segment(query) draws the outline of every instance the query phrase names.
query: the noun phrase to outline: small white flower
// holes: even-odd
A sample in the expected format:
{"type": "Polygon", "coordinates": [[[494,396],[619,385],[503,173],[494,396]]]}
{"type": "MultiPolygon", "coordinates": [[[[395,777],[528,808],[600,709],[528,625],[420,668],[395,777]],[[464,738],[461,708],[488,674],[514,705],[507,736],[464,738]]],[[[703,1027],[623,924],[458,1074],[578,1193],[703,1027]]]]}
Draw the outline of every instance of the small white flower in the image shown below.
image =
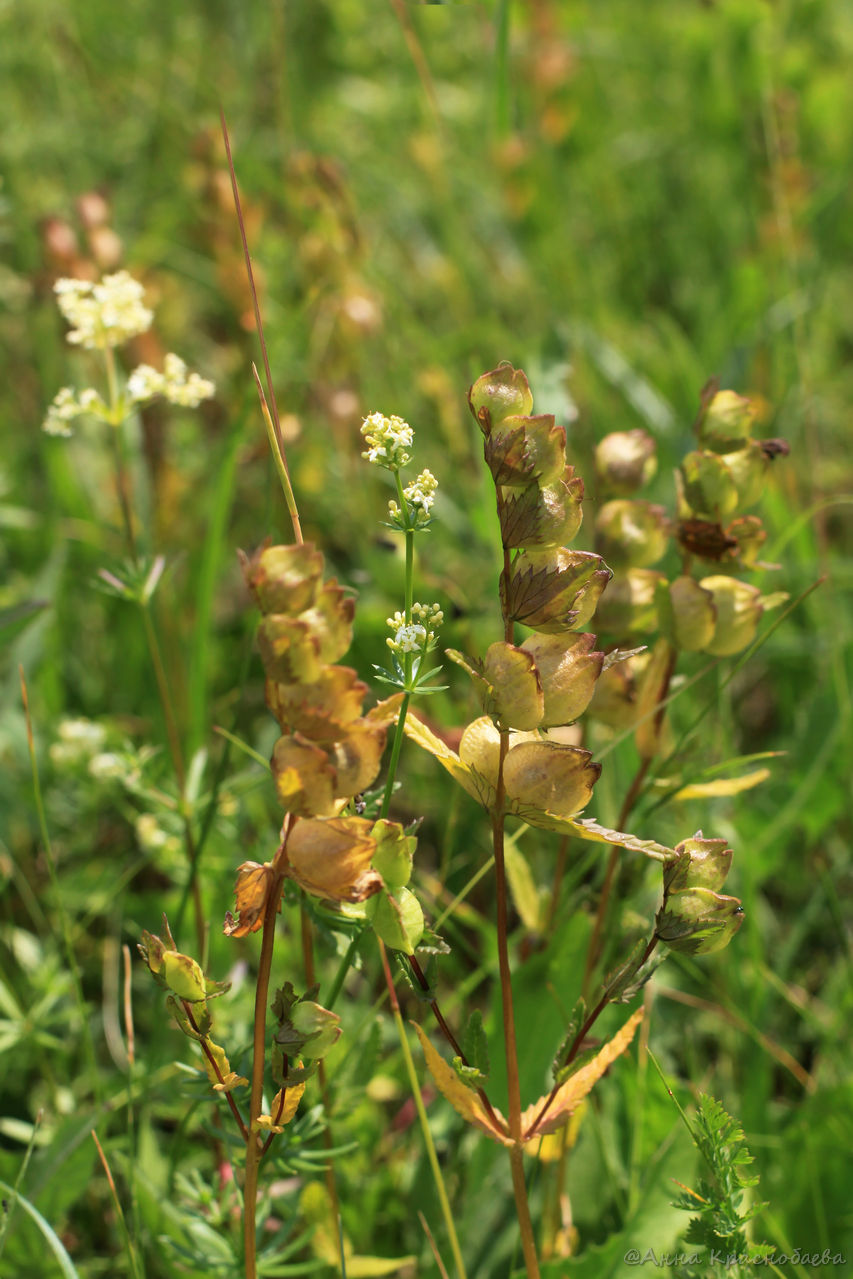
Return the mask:
{"type": "Polygon", "coordinates": [[[406,450],[412,446],[414,433],[412,427],[398,416],[387,417],[379,413],[373,413],[364,419],[361,429],[361,433],[369,447],[361,456],[370,462],[394,470],[398,470],[410,462],[410,455],[406,450]]]}
{"type": "Polygon", "coordinates": [[[424,644],[427,634],[425,627],[419,624],[411,624],[400,627],[396,632],[394,638],[394,645],[395,651],[405,654],[420,651],[424,644]]]}
{"type": "Polygon", "coordinates": [[[47,434],[64,437],[69,437],[73,434],[70,424],[82,411],[81,407],[75,397],[73,389],[69,387],[63,387],[56,395],[48,411],[42,426],[43,431],[47,434]]]}
{"type": "Polygon", "coordinates": [[[114,752],[100,752],[91,758],[88,765],[88,772],[93,779],[104,782],[123,779],[127,770],[126,758],[114,752]]]}
{"type": "Polygon", "coordinates": [[[412,607],[412,621],[407,624],[404,614],[398,610],[393,616],[386,619],[386,623],[393,633],[393,638],[388,638],[386,642],[389,648],[397,654],[421,652],[431,647],[435,641],[437,630],[443,619],[443,612],[437,604],[429,605],[414,603],[412,607]]]}
{"type": "Polygon", "coordinates": [[[135,404],[149,401],[157,396],[165,393],[165,376],[148,364],[142,364],[132,371],[128,379],[126,390],[129,401],[135,404]]]}
{"type": "Polygon", "coordinates": [[[106,349],[115,347],[149,329],[154,313],[144,305],[144,287],[125,270],[103,277],[99,283],[84,280],[64,278],[57,280],[54,289],[60,311],[71,328],[67,336],[68,342],[89,349],[106,349]]]}
{"type": "Polygon", "coordinates": [[[102,747],[106,737],[106,729],[100,724],[84,718],[65,719],[58,726],[58,741],[52,744],[49,752],[52,763],[57,767],[65,767],[88,761],[102,747]]]}

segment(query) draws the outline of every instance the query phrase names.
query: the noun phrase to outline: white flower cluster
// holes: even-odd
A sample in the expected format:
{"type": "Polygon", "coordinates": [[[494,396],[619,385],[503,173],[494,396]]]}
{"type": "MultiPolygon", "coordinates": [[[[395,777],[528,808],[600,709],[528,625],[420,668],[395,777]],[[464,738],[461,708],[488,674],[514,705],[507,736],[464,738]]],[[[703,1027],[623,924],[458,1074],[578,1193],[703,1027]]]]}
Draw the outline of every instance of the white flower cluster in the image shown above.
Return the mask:
{"type": "Polygon", "coordinates": [[[114,347],[149,329],[154,313],[144,305],[144,287],[125,270],[103,277],[99,283],[78,279],[60,278],[54,286],[59,308],[64,318],[72,328],[67,336],[70,343],[89,349],[105,349],[114,347]]]}
{"type": "Polygon", "coordinates": [[[426,652],[436,639],[437,631],[443,620],[443,612],[438,604],[426,605],[414,603],[412,607],[412,621],[407,623],[404,614],[397,610],[392,617],[386,619],[386,623],[394,633],[393,637],[386,640],[387,645],[394,653],[401,655],[426,652]]]}
{"type": "MultiPolygon", "coordinates": [[[[415,511],[415,519],[416,525],[426,525],[429,521],[431,508],[435,500],[435,494],[439,483],[430,470],[426,469],[419,474],[417,478],[404,488],[403,494],[407,502],[415,511]]],[[[401,513],[400,508],[395,501],[389,501],[389,513],[392,521],[399,522],[401,513]]]]}
{"type": "Polygon", "coordinates": [[[99,723],[83,718],[61,720],[58,729],[58,740],[51,745],[49,753],[51,761],[55,767],[61,768],[87,762],[100,751],[106,739],[106,729],[99,723]]]}
{"type": "Polygon", "coordinates": [[[164,361],[164,369],[162,373],[145,364],[139,366],[130,374],[127,384],[127,393],[129,401],[134,404],[144,403],[162,395],[171,403],[186,407],[196,407],[204,400],[212,397],[215,391],[214,383],[193,372],[189,373],[185,362],[173,353],[168,353],[164,361]]]}
{"type": "Polygon", "coordinates": [[[89,414],[106,419],[108,412],[106,403],[94,388],[86,388],[77,395],[72,387],[64,387],[57,394],[48,410],[42,429],[48,434],[57,436],[68,437],[72,435],[71,422],[80,415],[89,414]]]}
{"type": "MultiPolygon", "coordinates": [[[[144,287],[125,271],[103,277],[100,283],[66,278],[58,280],[55,285],[58,305],[64,317],[73,327],[67,340],[88,349],[108,350],[149,329],[154,314],[143,305],[144,287]]],[[[95,389],[87,388],[78,393],[69,387],[62,388],[56,395],[43,424],[43,430],[48,434],[67,437],[72,434],[71,423],[80,415],[91,415],[117,426],[130,409],[161,396],[173,404],[193,408],[215,393],[214,383],[189,370],[184,361],[174,353],[166,354],[162,373],[147,364],[139,365],[129,376],[124,396],[107,404],[95,389]]]]}
{"type": "Polygon", "coordinates": [[[398,470],[409,462],[411,455],[406,451],[413,443],[413,428],[398,416],[387,417],[379,413],[373,413],[364,419],[361,429],[361,433],[369,447],[362,455],[367,461],[391,470],[398,470]]]}
{"type": "Polygon", "coordinates": [[[136,836],[141,849],[146,853],[155,854],[179,855],[181,850],[181,843],[178,837],[163,829],[154,815],[149,813],[140,813],[134,823],[136,836]]]}

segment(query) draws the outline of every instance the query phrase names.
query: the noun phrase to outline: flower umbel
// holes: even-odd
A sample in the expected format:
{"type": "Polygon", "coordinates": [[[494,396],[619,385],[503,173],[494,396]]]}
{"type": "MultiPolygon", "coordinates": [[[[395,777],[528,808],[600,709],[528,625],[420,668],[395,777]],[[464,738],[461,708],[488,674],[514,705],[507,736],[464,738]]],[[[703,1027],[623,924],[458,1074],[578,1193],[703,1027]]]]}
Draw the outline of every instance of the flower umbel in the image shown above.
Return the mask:
{"type": "Polygon", "coordinates": [[[438,604],[426,605],[415,602],[412,606],[412,621],[407,623],[404,614],[398,610],[386,620],[388,626],[394,633],[393,638],[388,638],[386,642],[391,651],[398,655],[427,652],[434,646],[438,629],[443,619],[443,612],[438,604]]]}
{"type": "Polygon", "coordinates": [[[105,276],[97,284],[86,280],[63,278],[57,280],[54,289],[61,314],[72,328],[68,335],[68,342],[89,349],[105,349],[115,347],[148,329],[153,319],[153,312],[143,304],[144,287],[125,270],[105,276]]]}
{"type": "Polygon", "coordinates": [[[413,443],[413,428],[397,415],[387,417],[379,413],[373,413],[364,419],[361,432],[369,448],[361,455],[370,462],[393,471],[399,470],[410,461],[410,454],[406,451],[413,443]]]}
{"type": "MultiPolygon", "coordinates": [[[[438,482],[434,475],[426,468],[419,476],[402,490],[412,518],[408,526],[424,527],[429,523],[431,509],[434,503],[438,482]]],[[[408,527],[401,521],[402,513],[399,504],[392,500],[389,504],[389,514],[392,522],[399,527],[408,527]]]]}
{"type": "Polygon", "coordinates": [[[48,434],[65,437],[72,435],[72,421],[81,416],[92,416],[114,427],[120,426],[134,408],[161,397],[176,405],[193,408],[215,393],[214,383],[189,370],[184,361],[173,352],[166,355],[162,373],[145,363],[132,370],[123,393],[117,383],[112,349],[147,330],[153,320],[153,312],[143,304],[144,287],[124,270],[104,277],[99,283],[69,278],[58,279],[54,287],[60,311],[72,328],[68,335],[68,342],[88,349],[102,351],[106,362],[109,403],[91,386],[77,393],[73,388],[63,387],[56,395],[43,423],[43,430],[48,434]]]}

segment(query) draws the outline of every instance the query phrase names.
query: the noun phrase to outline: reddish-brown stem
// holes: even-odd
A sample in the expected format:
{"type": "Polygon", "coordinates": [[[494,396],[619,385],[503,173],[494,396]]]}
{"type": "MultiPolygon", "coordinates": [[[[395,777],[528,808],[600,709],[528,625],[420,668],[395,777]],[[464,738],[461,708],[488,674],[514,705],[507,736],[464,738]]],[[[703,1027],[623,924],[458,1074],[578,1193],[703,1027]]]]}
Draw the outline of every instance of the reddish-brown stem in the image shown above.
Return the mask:
{"type": "MultiPolygon", "coordinates": [[[[609,993],[607,991],[586,1019],[574,1037],[560,1069],[564,1069],[573,1062],[587,1034],[609,1002],[609,993]]],[[[530,1127],[531,1131],[536,1129],[552,1104],[562,1083],[556,1082],[530,1127]]],[[[638,969],[648,960],[658,941],[657,936],[653,934],[638,964],[638,969]]]]}
{"type": "MultiPolygon", "coordinates": [[[[307,987],[313,988],[316,984],[313,942],[313,925],[303,902],[301,906],[301,938],[305,979],[307,987]]],[[[333,1148],[332,1134],[329,1126],[330,1106],[327,1078],[324,1063],[321,1059],[318,1063],[318,1081],[326,1122],[323,1132],[323,1141],[328,1152],[333,1148]]],[[[325,1179],[327,1191],[335,1222],[340,1219],[340,1205],[337,1190],[333,1162],[329,1159],[325,1167],[325,1179]]]]}
{"type": "MultiPolygon", "coordinates": [[[[471,1064],[442,1013],[436,999],[429,1000],[430,1008],[445,1038],[455,1053],[467,1067],[471,1064]]],[[[416,980],[424,992],[429,991],[429,984],[415,956],[408,956],[410,967],[416,980]]],[[[476,1091],[486,1111],[497,1128],[501,1128],[501,1122],[497,1117],[487,1095],[483,1089],[478,1087],[476,1091]]]]}
{"type": "MultiPolygon", "coordinates": [[[[264,331],[238,187],[224,111],[220,108],[220,118],[223,137],[245,264],[253,306],[259,342],[261,349],[272,419],[280,454],[289,482],[290,478],[281,430],[280,421],[271,373],[264,331]]],[[[300,544],[303,540],[298,514],[294,509],[289,511],[293,526],[294,538],[300,544]]]]}
{"type": "MultiPolygon", "coordinates": [[[[614,844],[611,848],[595,920],[587,952],[582,989],[585,998],[588,991],[594,968],[600,954],[600,943],[619,857],[619,848],[614,844]]],[[[651,756],[642,760],[623,801],[618,820],[619,830],[624,829],[642,788],[652,761],[651,756]]],[[[656,734],[660,732],[666,711],[665,705],[677,658],[677,649],[670,647],[668,660],[658,695],[658,705],[654,718],[656,734]]]]}
{"type": "MultiPolygon", "coordinates": [[[[220,1084],[224,1083],[224,1078],[221,1073],[217,1062],[208,1045],[207,1038],[200,1035],[199,1043],[208,1061],[220,1084]]],[[[230,1091],[225,1091],[224,1095],[234,1116],[244,1140],[248,1141],[248,1130],[241,1116],[230,1091]]],[[[182,999],[182,1005],[190,1025],[196,1033],[200,1034],[199,1029],[192,1012],[192,1005],[182,999]]]]}
{"type": "MultiPolygon", "coordinates": [[[[582,989],[582,994],[586,997],[594,968],[600,953],[600,940],[607,913],[610,895],[618,863],[620,848],[616,845],[611,845],[608,861],[592,932],[587,952],[582,989]]],[[[647,774],[651,761],[645,758],[641,762],[623,802],[618,821],[620,831],[626,823],[647,774]]]]}

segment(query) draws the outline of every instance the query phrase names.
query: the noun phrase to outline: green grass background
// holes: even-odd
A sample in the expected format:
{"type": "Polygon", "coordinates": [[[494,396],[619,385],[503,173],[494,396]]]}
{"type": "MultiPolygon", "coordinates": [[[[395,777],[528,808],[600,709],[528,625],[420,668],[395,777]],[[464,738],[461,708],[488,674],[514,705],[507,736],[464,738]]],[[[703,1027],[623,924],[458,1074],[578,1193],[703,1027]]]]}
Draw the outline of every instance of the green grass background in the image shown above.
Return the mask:
{"type": "MultiPolygon", "coordinates": [[[[141,964],[133,972],[137,1065],[130,1086],[121,1060],[119,947],[177,910],[186,871],[178,854],[156,858],[139,847],[134,822],[171,783],[162,720],[137,611],[97,590],[96,573],[121,555],[104,440],[82,427],[70,443],[45,437],[39,426],[57,388],[92,381],[92,366],[65,343],[51,283],[90,251],[77,200],[94,189],[106,197],[125,266],[145,281],[158,310],[154,335],[134,358],[175,350],[219,387],[201,412],[146,411],[135,444],[134,483],[148,546],[169,560],[155,606],[186,752],[208,751],[203,794],[218,775],[224,800],[205,846],[201,888],[212,925],[210,972],[237,980],[218,1017],[236,1061],[247,1048],[254,941],[230,944],[218,934],[239,861],[274,851],[276,808],[263,773],[211,732],[224,724],[266,754],[273,739],[235,549],[290,535],[266,449],[249,369],[257,353],[218,125],[219,104],[228,117],[303,527],[360,600],[352,663],[364,677],[384,653],[384,617],[401,604],[402,557],[380,522],[389,492],[360,458],[359,421],[370,410],[400,413],[416,427],[416,460],[442,483],[435,527],[422,542],[418,595],[445,607],[445,643],[479,652],[496,636],[496,518],[464,390],[502,358],[528,370],[540,411],[576,412],[569,453],[587,476],[594,441],[609,430],[646,427],[660,444],[655,499],[671,502],[671,468],[688,448],[701,385],[713,374],[760,405],[762,433],[791,441],[762,506],[775,571],[757,580],[794,597],[823,581],[730,681],[724,664],[674,705],[677,727],[707,712],[685,758],[686,770],[752,751],[782,750],[765,785],[736,799],[637,812],[632,828],[668,842],[701,828],[730,839],[747,922],[724,954],[662,969],[649,1042],[686,1103],[693,1087],[713,1092],[743,1122],[768,1205],[754,1232],[786,1251],[853,1253],[848,1187],[853,1133],[850,1066],[850,405],[853,388],[853,6],[845,0],[671,0],[423,5],[337,0],[108,5],[99,0],[6,3],[0,54],[0,331],[2,687],[0,691],[0,1095],[0,1180],[16,1181],[38,1112],[43,1114],[20,1191],[58,1234],[80,1277],[133,1273],[90,1128],[105,1145],[145,1275],[234,1274],[235,1224],[218,1196],[217,1171],[229,1148],[205,1089],[170,1065],[189,1058],[141,964]],[[136,797],[50,763],[61,719],[81,714],[108,723],[112,741],[159,747],[136,797]],[[61,894],[52,891],[35,815],[17,665],[25,669],[61,894]],[[91,1018],[81,1024],[62,943],[60,906],[68,922],[91,1018]]],[[[344,1005],[334,1128],[345,1226],[358,1253],[418,1257],[418,1275],[437,1273],[416,1214],[421,1207],[444,1249],[439,1218],[392,1031],[370,1011],[382,990],[369,954],[344,1005]]],[[[626,1060],[601,1085],[567,1172],[579,1256],[549,1274],[623,1275],[626,1247],[670,1251],[687,1218],[668,1207],[673,1178],[695,1184],[696,1156],[655,1073],[626,1060]]],[[[460,1131],[455,1115],[437,1101],[430,1108],[472,1277],[507,1275],[515,1236],[502,1153],[460,1131]]],[[[429,761],[407,754],[399,815],[430,814],[422,830],[420,888],[434,918],[488,856],[475,806],[450,794],[429,761]]],[[[540,1092],[586,947],[583,921],[531,953],[518,972],[523,1088],[540,1092]]],[[[476,1003],[494,1033],[490,880],[444,926],[454,953],[442,963],[442,997],[456,1022],[476,1003]]],[[[301,1181],[317,1179],[323,1146],[306,1117],[274,1169],[274,1212],[288,1234],[301,1181]]],[[[62,1273],[39,1225],[19,1206],[6,1234],[2,1273],[29,1277],[62,1273]]],[[[633,764],[629,746],[611,754],[594,811],[613,821],[633,764]]],[[[448,726],[477,713],[456,668],[430,710],[448,726]]],[[[601,858],[574,850],[568,900],[588,905],[601,858]]],[[[293,906],[287,906],[278,980],[302,979],[293,906]]],[[[553,845],[523,844],[543,887],[553,872],[553,845]]],[[[297,1240],[292,1274],[313,1254],[297,1240]]]]}

